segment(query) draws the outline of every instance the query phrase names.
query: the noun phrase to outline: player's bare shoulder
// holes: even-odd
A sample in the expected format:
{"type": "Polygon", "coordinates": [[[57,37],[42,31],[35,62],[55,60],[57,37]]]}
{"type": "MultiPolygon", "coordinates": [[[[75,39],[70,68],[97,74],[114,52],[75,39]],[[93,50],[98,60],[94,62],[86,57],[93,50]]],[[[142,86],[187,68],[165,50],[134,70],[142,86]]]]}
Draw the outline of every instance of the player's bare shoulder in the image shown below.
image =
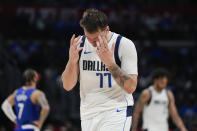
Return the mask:
{"type": "Polygon", "coordinates": [[[48,105],[48,103],[44,92],[40,90],[37,89],[37,90],[32,93],[31,99],[33,103],[41,105],[48,105]]]}
{"type": "Polygon", "coordinates": [[[13,105],[14,105],[15,101],[14,101],[17,91],[16,89],[12,94],[9,95],[7,99],[10,104],[13,105]]]}
{"type": "Polygon", "coordinates": [[[174,103],[174,96],[171,90],[167,90],[167,93],[169,100],[170,103],[174,103]]]}
{"type": "Polygon", "coordinates": [[[151,94],[149,89],[144,89],[146,90],[143,90],[140,96],[139,101],[142,101],[140,102],[144,103],[148,102],[151,97],[151,94]]]}

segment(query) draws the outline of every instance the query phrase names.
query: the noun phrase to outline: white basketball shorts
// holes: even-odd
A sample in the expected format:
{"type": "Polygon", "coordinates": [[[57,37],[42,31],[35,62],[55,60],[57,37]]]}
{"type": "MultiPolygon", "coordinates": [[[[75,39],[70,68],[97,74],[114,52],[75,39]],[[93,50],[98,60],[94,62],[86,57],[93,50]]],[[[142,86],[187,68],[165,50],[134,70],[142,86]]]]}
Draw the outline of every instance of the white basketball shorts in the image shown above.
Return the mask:
{"type": "Polygon", "coordinates": [[[115,109],[113,110],[106,111],[101,113],[95,117],[91,119],[86,120],[82,120],[81,125],[82,127],[82,131],[130,131],[132,120],[132,106],[127,106],[129,107],[115,109]]]}

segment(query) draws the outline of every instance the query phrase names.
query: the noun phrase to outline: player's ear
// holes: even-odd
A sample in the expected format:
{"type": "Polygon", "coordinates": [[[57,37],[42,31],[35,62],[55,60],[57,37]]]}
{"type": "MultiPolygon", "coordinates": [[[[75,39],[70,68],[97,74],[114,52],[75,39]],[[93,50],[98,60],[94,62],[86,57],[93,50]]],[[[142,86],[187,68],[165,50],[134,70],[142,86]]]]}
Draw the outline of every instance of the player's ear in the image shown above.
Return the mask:
{"type": "Polygon", "coordinates": [[[110,27],[108,26],[106,26],[105,30],[107,33],[110,29],[110,27]]]}

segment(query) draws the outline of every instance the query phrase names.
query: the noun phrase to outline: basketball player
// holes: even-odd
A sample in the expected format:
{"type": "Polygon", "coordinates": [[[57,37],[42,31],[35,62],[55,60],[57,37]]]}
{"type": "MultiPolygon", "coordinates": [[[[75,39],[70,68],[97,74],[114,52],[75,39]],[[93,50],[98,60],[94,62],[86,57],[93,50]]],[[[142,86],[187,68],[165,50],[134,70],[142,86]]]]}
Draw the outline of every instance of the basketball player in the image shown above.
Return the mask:
{"type": "Polygon", "coordinates": [[[69,91],[76,85],[79,76],[80,81],[81,113],[81,119],[82,131],[129,131],[131,124],[131,117],[132,107],[134,103],[132,95],[136,88],[137,82],[137,55],[135,47],[132,41],[114,32],[111,32],[108,24],[108,20],[106,15],[102,12],[95,9],[89,9],[84,12],[82,19],[80,20],[80,24],[84,31],[85,35],[75,38],[75,35],[72,36],[70,43],[69,60],[65,69],[62,75],[62,79],[64,88],[69,91]]]}
{"type": "Polygon", "coordinates": [[[36,88],[36,84],[38,80],[38,75],[36,71],[31,69],[27,69],[23,74],[25,85],[15,91],[4,101],[2,105],[2,109],[7,117],[16,125],[15,131],[39,131],[41,128],[49,112],[49,106],[46,98],[44,93],[36,88]],[[12,108],[14,106],[15,110],[15,114],[12,108]]]}
{"type": "Polygon", "coordinates": [[[179,115],[178,115],[173,94],[171,91],[166,89],[166,88],[168,81],[168,73],[165,69],[159,68],[154,71],[152,75],[153,84],[149,88],[144,90],[139,98],[135,108],[133,119],[132,131],[137,131],[138,119],[139,121],[140,114],[143,110],[143,131],[169,131],[168,122],[168,115],[170,114],[171,117],[174,122],[181,131],[187,131],[179,115]]]}

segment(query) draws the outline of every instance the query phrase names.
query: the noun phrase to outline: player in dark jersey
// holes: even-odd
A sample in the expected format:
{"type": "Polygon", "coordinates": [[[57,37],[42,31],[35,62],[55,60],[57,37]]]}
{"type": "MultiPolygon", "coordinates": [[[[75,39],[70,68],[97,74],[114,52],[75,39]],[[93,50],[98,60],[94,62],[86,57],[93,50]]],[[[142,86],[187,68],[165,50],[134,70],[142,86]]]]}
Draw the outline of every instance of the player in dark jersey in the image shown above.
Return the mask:
{"type": "Polygon", "coordinates": [[[10,120],[16,124],[16,126],[15,131],[39,131],[41,128],[45,120],[48,115],[50,108],[47,100],[44,93],[36,88],[36,86],[38,79],[38,74],[35,70],[29,69],[23,73],[24,82],[24,86],[16,90],[4,101],[2,105],[2,109],[5,114],[10,120]],[[15,113],[12,108],[14,105],[15,113]]]}

